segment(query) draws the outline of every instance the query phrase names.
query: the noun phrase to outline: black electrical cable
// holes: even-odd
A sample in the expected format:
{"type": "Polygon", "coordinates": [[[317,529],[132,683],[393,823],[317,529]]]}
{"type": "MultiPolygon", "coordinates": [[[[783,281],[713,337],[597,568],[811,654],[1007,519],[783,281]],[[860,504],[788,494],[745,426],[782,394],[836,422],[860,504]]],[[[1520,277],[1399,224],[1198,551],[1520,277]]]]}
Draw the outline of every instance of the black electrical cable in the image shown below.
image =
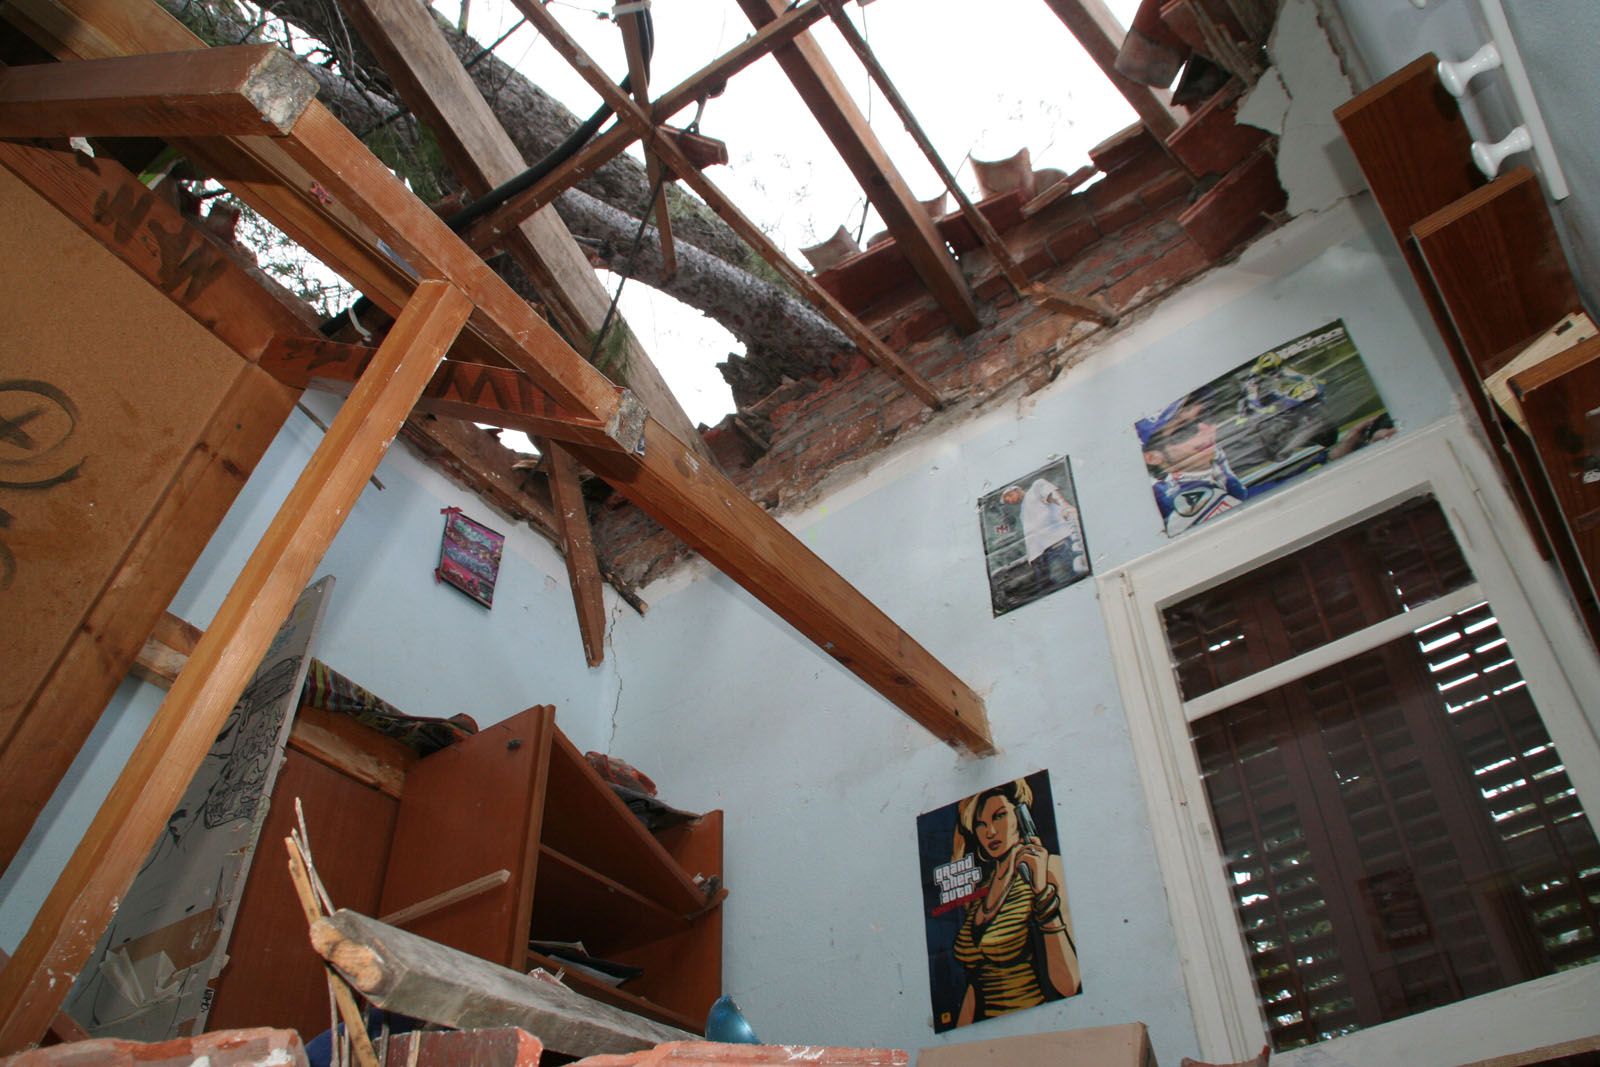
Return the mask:
{"type": "MultiPolygon", "coordinates": [[[[602,103],[600,107],[547,154],[522,173],[498,186],[462,209],[445,218],[445,222],[454,232],[458,232],[521,192],[536,184],[588,143],[614,111],[608,103],[602,103]]],[[[364,336],[369,332],[360,325],[359,318],[374,306],[369,299],[363,295],[349,308],[338,313],[321,324],[320,331],[327,337],[337,333],[346,318],[364,336]]],[[[653,18],[646,7],[639,12],[641,44],[645,69],[648,74],[654,46],[653,18]]],[[[631,93],[631,75],[624,77],[618,87],[624,94],[631,93]]]]}

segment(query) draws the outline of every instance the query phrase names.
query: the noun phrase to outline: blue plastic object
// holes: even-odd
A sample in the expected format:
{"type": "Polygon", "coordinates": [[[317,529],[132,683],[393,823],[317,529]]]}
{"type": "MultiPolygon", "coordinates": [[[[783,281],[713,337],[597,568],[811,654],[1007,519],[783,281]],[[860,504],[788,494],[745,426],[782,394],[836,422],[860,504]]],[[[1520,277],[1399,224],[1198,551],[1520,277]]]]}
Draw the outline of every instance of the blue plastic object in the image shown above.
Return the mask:
{"type": "Polygon", "coordinates": [[[722,1043],[761,1044],[759,1039],[731,996],[725,994],[717,999],[708,1013],[705,1035],[708,1040],[722,1043]]]}

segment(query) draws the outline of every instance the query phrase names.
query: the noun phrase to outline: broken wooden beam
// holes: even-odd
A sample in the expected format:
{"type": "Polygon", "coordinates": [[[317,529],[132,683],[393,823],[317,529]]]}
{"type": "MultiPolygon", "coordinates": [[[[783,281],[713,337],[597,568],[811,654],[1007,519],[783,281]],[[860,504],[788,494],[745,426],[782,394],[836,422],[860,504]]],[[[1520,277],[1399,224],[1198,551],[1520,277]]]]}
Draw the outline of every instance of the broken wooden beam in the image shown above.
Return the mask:
{"type": "MultiPolygon", "coordinates": [[[[815,40],[804,34],[772,53],[839,153],[919,277],[960,333],[969,334],[980,328],[974,298],[959,265],[939,237],[932,220],[896,168],[815,40]]],[[[758,29],[781,15],[786,5],[783,0],[739,0],[740,6],[758,29]]]]}
{"type": "Polygon", "coordinates": [[[994,752],[982,701],[966,684],[905,632],[882,611],[723,476],[700,465],[653,422],[646,421],[643,455],[628,456],[573,446],[577,458],[722,570],[813,642],[947,744],[980,755],[994,752]]]}
{"type": "Polygon", "coordinates": [[[504,885],[510,881],[510,870],[502,868],[496,871],[422,900],[381,917],[380,922],[398,927],[432,914],[438,911],[504,885]]]}
{"type": "MultiPolygon", "coordinates": [[[[523,173],[527,163],[450,48],[428,10],[412,0],[340,0],[361,35],[390,76],[405,103],[433,131],[451,170],[475,198],[523,173]]],[[[603,324],[611,301],[588,259],[554,209],[525,215],[498,235],[545,301],[558,327],[578,347],[588,347],[603,324]]],[[[705,461],[713,461],[709,449],[645,349],[619,320],[611,328],[623,335],[621,356],[608,364],[607,372],[705,461]]]]}
{"type": "Polygon", "coordinates": [[[343,908],[311,925],[311,944],[352,986],[379,1007],[437,1024],[464,1029],[517,1026],[535,1035],[547,1048],[573,1056],[631,1052],[669,1041],[694,1039],[692,1034],[589,999],[559,983],[552,977],[522,974],[343,908]]]}
{"type": "Polygon", "coordinates": [[[1116,314],[1103,300],[1063,293],[1031,282],[992,225],[961,187],[868,45],[845,13],[841,0],[822,0],[835,25],[887,99],[906,129],[957,202],[962,214],[1019,296],[1030,297],[1048,296],[1054,303],[1041,305],[1083,319],[1091,319],[1109,326],[1119,321],[1116,314]]]}
{"type": "Polygon", "coordinates": [[[1150,87],[1134,81],[1117,69],[1116,63],[1126,32],[1103,0],[1044,0],[1077,39],[1091,58],[1138,115],[1140,120],[1157,140],[1163,142],[1177,130],[1179,123],[1178,113],[1150,87]]]}
{"type": "Polygon", "coordinates": [[[694,168],[670,139],[660,134],[648,115],[613,83],[538,0],[513,0],[518,9],[537,27],[551,45],[612,106],[620,121],[633,127],[688,186],[791,285],[816,306],[856,344],[864,354],[932,408],[940,409],[947,403],[934,386],[919,375],[807,273],[799,268],[704,175],[694,168]]]}
{"type": "Polygon", "coordinates": [[[40,1039],[81,969],[276,633],[437,364],[471,312],[471,303],[448,282],[424,282],[395,325],[357,389],[340,412],[239,575],[184,670],[168,694],[0,978],[0,1053],[17,1052],[40,1039]]]}
{"type": "Polygon", "coordinates": [[[287,133],[315,97],[318,83],[287,52],[273,45],[244,45],[206,50],[110,58],[72,64],[50,63],[0,68],[0,137],[144,136],[161,137],[276,135],[287,133]]]}
{"type": "MultiPolygon", "coordinates": [[[[458,419],[481,422],[565,441],[570,440],[601,448],[619,449],[616,433],[635,439],[646,412],[630,392],[611,425],[568,413],[553,402],[525,376],[511,369],[454,360],[443,360],[418,399],[417,410],[458,419]]],[[[296,336],[276,339],[263,353],[259,365],[284,384],[300,389],[312,388],[339,395],[347,395],[377,350],[360,346],[296,336]]]]}
{"type": "Polygon", "coordinates": [[[538,445],[549,464],[549,483],[576,612],[580,636],[588,665],[595,668],[604,660],[605,613],[598,565],[576,465],[562,445],[541,438],[538,445]]]}

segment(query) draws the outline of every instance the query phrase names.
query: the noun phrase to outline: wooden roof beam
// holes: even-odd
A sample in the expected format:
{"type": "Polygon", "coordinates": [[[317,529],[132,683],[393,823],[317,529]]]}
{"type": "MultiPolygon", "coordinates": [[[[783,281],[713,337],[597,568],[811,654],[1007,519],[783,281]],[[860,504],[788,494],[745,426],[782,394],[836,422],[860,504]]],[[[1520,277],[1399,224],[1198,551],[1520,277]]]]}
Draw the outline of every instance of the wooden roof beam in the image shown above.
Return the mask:
{"type": "MultiPolygon", "coordinates": [[[[608,450],[621,448],[603,423],[562,410],[516,370],[448,359],[442,362],[415,405],[418,411],[498,426],[608,450]]],[[[346,396],[376,353],[376,349],[299,336],[276,338],[261,356],[260,366],[284,384],[303,390],[309,388],[346,396]]],[[[629,416],[642,423],[645,410],[635,402],[628,407],[629,416]]],[[[639,431],[635,426],[623,436],[634,437],[639,431]]]]}
{"type": "Polygon", "coordinates": [[[592,668],[603,663],[606,628],[600,572],[576,463],[565,447],[546,438],[541,438],[536,442],[548,465],[549,484],[575,608],[580,636],[588,665],[592,668]]]}
{"type": "Polygon", "coordinates": [[[1133,108],[1146,128],[1163,144],[1177,129],[1180,119],[1174,108],[1150,87],[1133,81],[1116,69],[1116,60],[1127,33],[1103,0],[1044,0],[1078,40],[1090,57],[1133,108]]]}
{"type": "Polygon", "coordinates": [[[317,82],[281,49],[271,45],[249,45],[163,55],[139,55],[66,65],[45,63],[0,69],[0,137],[141,136],[157,137],[272,134],[285,134],[316,95],[317,82]]]}
{"type": "Polygon", "coordinates": [[[919,375],[807,273],[792,263],[775,244],[687,159],[673,141],[659,132],[648,115],[621,91],[567,33],[539,0],[512,0],[515,5],[589,84],[612,106],[620,121],[631,126],[692,190],[791,285],[816,306],[856,344],[864,354],[932,408],[942,408],[946,402],[934,386],[919,375]]]}
{"type": "MultiPolygon", "coordinates": [[[[640,138],[638,132],[629,124],[619,123],[590,142],[535,185],[511,198],[473,224],[462,236],[476,249],[488,249],[523,218],[553,201],[564,190],[588,176],[640,138]]],[[[650,110],[655,123],[663,123],[692,103],[722,91],[725,81],[820,20],[824,13],[819,0],[809,0],[775,20],[657,98],[650,110]]]]}
{"type": "MultiPolygon", "coordinates": [[[[631,91],[637,103],[645,110],[650,110],[648,62],[645,55],[642,24],[643,14],[636,10],[616,11],[628,4],[629,0],[616,0],[613,17],[622,34],[630,78],[631,91]]],[[[666,196],[666,172],[654,152],[646,151],[647,178],[655,192],[655,209],[664,276],[669,279],[676,273],[677,263],[666,196]]]]}
{"type": "MultiPolygon", "coordinates": [[[[977,331],[979,324],[974,298],[959,266],[935,228],[932,221],[894,165],[815,40],[804,34],[773,54],[883,220],[904,255],[957,329],[964,334],[977,331]]],[[[740,6],[758,29],[783,14],[784,0],[739,0],[740,6]]]]}
{"type": "MultiPolygon", "coordinates": [[[[432,129],[451,169],[472,196],[480,196],[523,172],[527,163],[447,43],[427,9],[413,0],[341,0],[341,6],[389,75],[409,108],[432,129]]],[[[526,214],[497,235],[540,292],[559,328],[577,345],[586,345],[599,330],[611,301],[591,264],[554,210],[526,214]]],[[[636,394],[647,409],[707,462],[714,462],[697,429],[642,346],[619,320],[611,328],[622,332],[624,348],[616,378],[636,394]]],[[[473,246],[482,252],[486,243],[473,246]]]]}

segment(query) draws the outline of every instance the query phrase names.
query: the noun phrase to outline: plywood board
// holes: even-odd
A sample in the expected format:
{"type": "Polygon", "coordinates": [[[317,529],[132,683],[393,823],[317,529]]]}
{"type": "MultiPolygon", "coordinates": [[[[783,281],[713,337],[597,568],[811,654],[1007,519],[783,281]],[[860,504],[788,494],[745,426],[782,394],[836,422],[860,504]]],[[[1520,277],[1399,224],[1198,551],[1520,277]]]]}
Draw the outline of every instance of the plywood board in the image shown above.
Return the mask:
{"type": "Polygon", "coordinates": [[[0,339],[0,603],[10,624],[0,634],[0,660],[8,665],[0,682],[0,748],[10,736],[20,712],[100,593],[239,371],[237,356],[12,176],[0,170],[0,339]]]}

